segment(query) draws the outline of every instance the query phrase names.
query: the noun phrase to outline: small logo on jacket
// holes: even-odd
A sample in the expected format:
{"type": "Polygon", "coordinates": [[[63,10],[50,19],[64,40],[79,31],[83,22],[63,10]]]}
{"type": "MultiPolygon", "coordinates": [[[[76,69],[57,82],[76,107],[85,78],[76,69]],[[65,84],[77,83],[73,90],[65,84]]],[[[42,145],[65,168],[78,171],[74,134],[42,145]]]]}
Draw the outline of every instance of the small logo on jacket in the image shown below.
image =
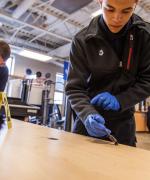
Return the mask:
{"type": "Polygon", "coordinates": [[[99,56],[103,56],[104,55],[104,51],[102,50],[103,49],[99,50],[99,56]]]}

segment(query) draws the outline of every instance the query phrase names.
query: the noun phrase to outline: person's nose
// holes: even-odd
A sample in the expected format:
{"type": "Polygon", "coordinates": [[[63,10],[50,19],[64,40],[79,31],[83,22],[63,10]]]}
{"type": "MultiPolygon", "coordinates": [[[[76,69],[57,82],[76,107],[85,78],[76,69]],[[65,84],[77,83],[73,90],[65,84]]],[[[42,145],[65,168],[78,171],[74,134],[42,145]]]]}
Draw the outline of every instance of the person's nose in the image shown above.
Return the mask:
{"type": "Polygon", "coordinates": [[[120,23],[122,20],[122,14],[120,12],[116,12],[113,17],[114,22],[116,23],[120,23]]]}

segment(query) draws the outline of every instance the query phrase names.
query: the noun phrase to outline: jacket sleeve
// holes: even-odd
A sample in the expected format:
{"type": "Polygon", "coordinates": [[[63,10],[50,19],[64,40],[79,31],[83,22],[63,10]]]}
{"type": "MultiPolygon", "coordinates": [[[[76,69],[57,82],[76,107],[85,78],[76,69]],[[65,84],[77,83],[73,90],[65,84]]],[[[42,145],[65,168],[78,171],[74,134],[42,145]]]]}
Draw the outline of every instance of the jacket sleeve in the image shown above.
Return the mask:
{"type": "Polygon", "coordinates": [[[88,96],[87,89],[88,87],[87,80],[90,75],[90,72],[87,65],[85,52],[81,45],[81,43],[75,37],[72,43],[70,54],[70,67],[69,71],[68,78],[65,89],[67,97],[70,102],[72,108],[75,112],[78,117],[83,121],[84,121],[89,114],[91,114],[98,113],[90,103],[90,99],[88,96]]]}
{"type": "Polygon", "coordinates": [[[0,90],[2,93],[5,89],[6,84],[8,80],[8,70],[7,66],[2,66],[4,67],[0,67],[0,90]]]}
{"type": "Polygon", "coordinates": [[[123,111],[131,107],[145,99],[149,96],[150,96],[150,34],[149,34],[144,43],[143,51],[141,48],[141,50],[142,52],[140,57],[142,58],[139,61],[138,73],[137,75],[135,84],[127,89],[126,91],[121,93],[116,96],[119,101],[121,105],[121,111],[123,111]]]}

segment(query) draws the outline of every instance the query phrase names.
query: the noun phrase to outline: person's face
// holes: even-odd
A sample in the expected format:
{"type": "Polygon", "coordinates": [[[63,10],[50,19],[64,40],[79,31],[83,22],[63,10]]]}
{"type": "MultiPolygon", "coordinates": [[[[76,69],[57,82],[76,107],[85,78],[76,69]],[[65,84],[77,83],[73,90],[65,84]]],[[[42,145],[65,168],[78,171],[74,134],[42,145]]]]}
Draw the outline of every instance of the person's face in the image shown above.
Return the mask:
{"type": "Polygon", "coordinates": [[[98,0],[101,5],[103,17],[106,24],[111,32],[116,33],[120,31],[129,20],[132,15],[137,3],[137,0],[98,0]]]}
{"type": "Polygon", "coordinates": [[[4,64],[4,61],[1,55],[0,56],[0,65],[4,64]]]}

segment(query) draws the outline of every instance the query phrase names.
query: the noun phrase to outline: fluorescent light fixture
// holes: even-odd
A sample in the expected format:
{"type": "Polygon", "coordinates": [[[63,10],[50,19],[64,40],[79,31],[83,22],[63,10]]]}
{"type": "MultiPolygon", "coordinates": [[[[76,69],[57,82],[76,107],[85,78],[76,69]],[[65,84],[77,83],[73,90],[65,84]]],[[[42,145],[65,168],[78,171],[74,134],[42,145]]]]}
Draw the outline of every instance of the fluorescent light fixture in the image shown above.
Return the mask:
{"type": "Polygon", "coordinates": [[[102,9],[99,9],[99,10],[93,13],[92,13],[91,17],[92,15],[92,19],[93,18],[101,14],[102,14],[102,9]]]}
{"type": "Polygon", "coordinates": [[[36,60],[38,60],[44,62],[49,60],[53,58],[50,56],[49,56],[39,53],[33,51],[27,50],[23,49],[25,50],[21,50],[19,53],[19,55],[29,58],[36,60]]]}

